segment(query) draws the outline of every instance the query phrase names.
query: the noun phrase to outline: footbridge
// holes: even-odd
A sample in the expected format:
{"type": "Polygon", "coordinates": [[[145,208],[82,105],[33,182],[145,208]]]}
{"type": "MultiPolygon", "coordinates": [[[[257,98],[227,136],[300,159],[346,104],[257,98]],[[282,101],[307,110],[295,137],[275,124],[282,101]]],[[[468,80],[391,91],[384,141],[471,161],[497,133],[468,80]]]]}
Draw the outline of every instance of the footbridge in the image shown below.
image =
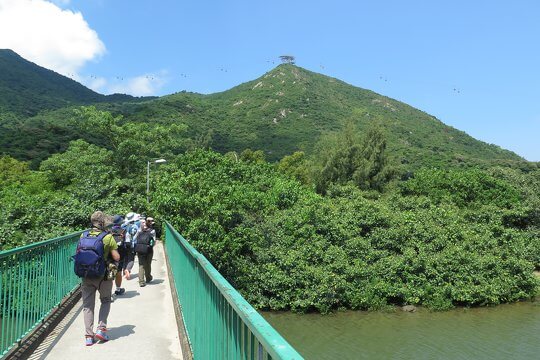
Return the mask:
{"type": "MultiPolygon", "coordinates": [[[[303,359],[223,277],[206,258],[190,245],[170,224],[165,224],[165,241],[156,243],[152,265],[153,281],[144,287],[139,287],[136,275],[121,284],[127,291],[121,296],[114,296],[108,322],[110,341],[87,347],[84,343],[84,326],[80,296],[80,280],[74,273],[71,258],[75,251],[80,232],[6,251],[0,252],[0,359],[93,359],[113,356],[135,359],[303,359]]],[[[96,314],[100,306],[96,300],[96,314]]]]}

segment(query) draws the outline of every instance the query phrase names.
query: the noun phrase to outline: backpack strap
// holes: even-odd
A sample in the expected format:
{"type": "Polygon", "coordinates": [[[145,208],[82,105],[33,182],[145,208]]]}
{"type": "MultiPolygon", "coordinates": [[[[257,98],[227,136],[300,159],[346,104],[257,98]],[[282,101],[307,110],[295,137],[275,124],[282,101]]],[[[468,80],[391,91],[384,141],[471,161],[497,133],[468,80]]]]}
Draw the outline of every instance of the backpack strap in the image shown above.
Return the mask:
{"type": "Polygon", "coordinates": [[[102,231],[97,237],[98,240],[103,241],[104,237],[106,237],[109,233],[105,231],[102,231]]]}
{"type": "MultiPolygon", "coordinates": [[[[86,231],[82,233],[81,239],[86,238],[95,238],[100,241],[103,242],[104,237],[108,235],[108,233],[104,231],[99,234],[96,236],[92,236],[90,235],[90,231],[86,231]]],[[[77,252],[80,248],[81,250],[81,244],[80,241],[77,247],[77,252]]]]}

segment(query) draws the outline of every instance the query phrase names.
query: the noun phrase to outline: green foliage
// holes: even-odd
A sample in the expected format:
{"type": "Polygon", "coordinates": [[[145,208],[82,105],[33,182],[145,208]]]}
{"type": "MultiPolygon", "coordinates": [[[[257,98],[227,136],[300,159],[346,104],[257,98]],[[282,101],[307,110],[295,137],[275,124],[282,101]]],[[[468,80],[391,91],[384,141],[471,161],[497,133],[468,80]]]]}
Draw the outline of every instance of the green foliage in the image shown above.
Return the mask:
{"type": "Polygon", "coordinates": [[[0,156],[0,188],[1,188],[10,184],[18,183],[24,180],[29,172],[27,163],[21,162],[8,156],[0,156]]]}
{"type": "Polygon", "coordinates": [[[311,165],[305,156],[304,152],[296,152],[291,155],[288,155],[282,158],[277,165],[277,170],[294,178],[304,184],[308,184],[312,182],[310,173],[311,171],[311,165]]]}
{"type": "Polygon", "coordinates": [[[54,236],[64,234],[69,227],[59,223],[53,222],[57,215],[62,215],[62,207],[56,208],[59,199],[66,200],[66,198],[52,191],[53,186],[48,180],[44,173],[29,171],[26,164],[4,157],[1,162],[5,181],[0,188],[0,216],[3,220],[0,224],[0,250],[41,240],[54,236]]]}
{"type": "Polygon", "coordinates": [[[415,177],[404,183],[401,188],[404,195],[426,196],[438,203],[443,202],[450,202],[460,207],[469,206],[473,204],[493,204],[500,207],[509,208],[517,204],[522,200],[518,190],[509,183],[491,176],[487,173],[479,170],[469,170],[465,171],[457,170],[421,170],[415,174],[415,177]]]}
{"type": "Polygon", "coordinates": [[[386,139],[381,127],[369,127],[363,138],[357,133],[355,125],[351,122],[347,122],[340,133],[332,133],[323,138],[320,144],[316,161],[320,164],[316,169],[315,182],[318,191],[324,193],[331,184],[345,184],[350,182],[365,190],[372,189],[380,191],[387,182],[393,177],[395,172],[389,163],[386,151],[386,139]]]}
{"type": "Polygon", "coordinates": [[[113,156],[112,152],[94,145],[89,144],[83,140],[78,140],[71,143],[67,151],[61,154],[54,155],[42,163],[40,169],[46,173],[49,180],[56,189],[69,189],[73,194],[86,200],[97,199],[109,196],[112,191],[111,187],[117,177],[117,171],[112,160],[113,156]]]}
{"type": "Polygon", "coordinates": [[[75,122],[85,131],[101,141],[106,147],[112,150],[112,161],[117,164],[122,175],[127,175],[135,169],[139,169],[146,161],[157,158],[168,157],[183,151],[188,147],[188,142],[184,135],[186,126],[174,124],[166,127],[158,124],[140,123],[122,123],[122,116],[113,116],[110,112],[98,110],[94,107],[82,107],[76,111],[78,118],[75,122]]]}
{"type": "Polygon", "coordinates": [[[245,162],[256,163],[265,163],[265,157],[264,152],[260,150],[254,151],[250,149],[246,149],[240,153],[240,160],[245,162]]]}
{"type": "MultiPolygon", "coordinates": [[[[89,144],[82,140],[73,141],[65,153],[55,155],[43,162],[40,171],[30,171],[25,164],[6,157],[0,158],[0,165],[3,170],[3,179],[7,179],[0,188],[0,217],[5,220],[0,224],[0,250],[43,240],[86,228],[89,222],[89,216],[93,211],[100,209],[110,213],[124,213],[130,210],[132,206],[138,206],[142,212],[145,205],[132,187],[130,179],[121,179],[111,151],[89,144]]],[[[140,180],[139,193],[143,193],[144,181],[140,180]]]]}
{"type": "MultiPolygon", "coordinates": [[[[538,283],[531,271],[540,264],[539,224],[528,205],[522,204],[520,194],[507,180],[474,170],[463,172],[419,171],[414,178],[385,194],[362,191],[355,184],[329,186],[326,196],[322,196],[248,152],[242,160],[208,151],[196,150],[169,160],[168,164],[155,169],[153,176],[153,201],[149,209],[139,194],[144,194],[143,177],[121,177],[112,151],[79,140],[71,143],[66,153],[55,155],[43,163],[39,172],[28,170],[26,165],[5,157],[1,161],[7,180],[17,177],[18,181],[9,181],[0,191],[0,215],[5,221],[0,226],[0,244],[3,249],[48,238],[86,227],[89,214],[98,208],[113,213],[123,213],[135,206],[162,219],[169,219],[255,307],[270,309],[326,312],[341,308],[360,309],[383,309],[391,305],[422,304],[435,309],[447,309],[457,305],[472,306],[514,301],[532,296],[538,291],[538,283]],[[461,190],[465,183],[473,189],[464,198],[452,192],[461,190]]],[[[526,175],[526,184],[538,184],[528,178],[535,173],[526,175]]],[[[296,155],[296,161],[282,163],[301,163],[302,156],[296,155]]]]}
{"type": "Polygon", "coordinates": [[[422,193],[428,188],[419,184],[433,177],[418,176],[403,185],[403,189],[416,189],[417,193],[396,191],[374,199],[369,192],[360,191],[355,185],[331,186],[324,198],[263,163],[237,161],[232,157],[197,151],[181,156],[174,165],[178,170],[160,174],[153,205],[160,216],[166,217],[239,289],[249,302],[260,308],[283,310],[327,312],[339,308],[362,309],[381,309],[394,304],[422,304],[435,309],[447,309],[457,305],[471,306],[494,304],[528,298],[536,293],[539,284],[532,274],[539,248],[532,231],[524,229],[507,219],[522,212],[511,184],[478,172],[440,174],[433,193],[422,193]],[[460,188],[463,177],[474,181],[473,201],[465,202],[459,196],[451,197],[446,189],[460,188]]]}

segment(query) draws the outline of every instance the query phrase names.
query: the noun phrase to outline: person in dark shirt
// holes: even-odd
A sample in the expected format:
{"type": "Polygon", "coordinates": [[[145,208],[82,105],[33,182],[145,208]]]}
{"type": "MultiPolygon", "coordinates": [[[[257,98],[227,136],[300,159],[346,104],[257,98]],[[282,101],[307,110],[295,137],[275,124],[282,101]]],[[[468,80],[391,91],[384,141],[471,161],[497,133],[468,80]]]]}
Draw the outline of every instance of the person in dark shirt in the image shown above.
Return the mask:
{"type": "Polygon", "coordinates": [[[156,233],[153,228],[154,224],[154,219],[150,217],[141,221],[141,227],[137,232],[134,239],[135,244],[135,250],[137,254],[139,265],[139,272],[138,276],[139,280],[139,284],[142,288],[148,283],[152,281],[153,278],[151,274],[151,264],[153,256],[153,248],[156,238],[156,233]]]}

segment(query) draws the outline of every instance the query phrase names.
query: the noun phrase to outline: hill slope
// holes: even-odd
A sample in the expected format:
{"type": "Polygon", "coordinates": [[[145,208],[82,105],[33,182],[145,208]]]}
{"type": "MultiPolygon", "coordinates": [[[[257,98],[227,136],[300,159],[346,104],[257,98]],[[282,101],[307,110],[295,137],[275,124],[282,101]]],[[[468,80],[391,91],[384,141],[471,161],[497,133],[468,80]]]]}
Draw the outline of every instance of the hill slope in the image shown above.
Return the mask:
{"type": "Polygon", "coordinates": [[[0,113],[12,113],[24,116],[32,116],[43,110],[50,110],[78,104],[86,104],[111,101],[111,102],[132,101],[137,99],[131,96],[116,94],[107,96],[97,93],[71,79],[26,60],[13,51],[6,49],[0,49],[0,113]]]}
{"type": "Polygon", "coordinates": [[[524,160],[512,152],[481,142],[425,113],[400,102],[367,90],[355,87],[337,79],[309,71],[293,65],[283,64],[256,79],[220,93],[205,95],[183,92],[157,98],[135,98],[125,95],[103,96],[72,80],[25,60],[10,50],[0,50],[0,153],[6,153],[23,160],[32,160],[34,165],[52,153],[63,151],[69,141],[81,137],[91,140],[91,136],[71,128],[69,120],[74,106],[99,103],[100,107],[125,116],[126,121],[155,122],[163,124],[184,123],[188,125],[188,136],[193,138],[206,137],[213,149],[220,151],[241,151],[247,148],[264,150],[269,160],[277,160],[300,149],[310,154],[321,135],[326,132],[339,130],[345,121],[353,120],[361,131],[376,122],[387,130],[389,152],[406,167],[490,165],[494,162],[523,162],[524,160]]]}
{"type": "Polygon", "coordinates": [[[444,124],[436,118],[403,103],[364,89],[358,88],[336,79],[309,71],[293,65],[281,65],[259,78],[240,85],[227,91],[210,95],[179,93],[141,104],[126,104],[122,111],[128,119],[136,121],[182,122],[188,125],[192,136],[208,133],[212,135],[211,147],[222,152],[248,148],[265,150],[269,159],[276,160],[297,150],[311,151],[322,133],[340,129],[343,122],[350,119],[355,122],[361,131],[374,121],[386,129],[390,151],[396,155],[401,162],[422,165],[438,165],[500,161],[524,161],[520,157],[509,151],[476,140],[465,133],[444,124]]]}

